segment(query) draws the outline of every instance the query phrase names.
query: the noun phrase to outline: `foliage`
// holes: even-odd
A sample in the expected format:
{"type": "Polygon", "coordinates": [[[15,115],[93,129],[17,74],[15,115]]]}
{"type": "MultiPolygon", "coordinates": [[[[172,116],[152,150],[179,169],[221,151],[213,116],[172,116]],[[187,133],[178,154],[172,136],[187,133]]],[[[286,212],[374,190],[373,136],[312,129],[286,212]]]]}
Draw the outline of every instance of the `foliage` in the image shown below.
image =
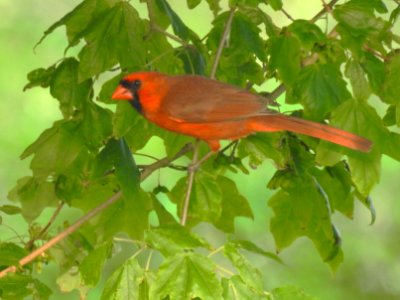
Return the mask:
{"type": "MultiPolygon", "coordinates": [[[[235,218],[253,218],[248,201],[228,176],[232,172],[249,173],[248,164],[253,169],[269,158],[277,168],[267,186],[276,193],[267,201],[275,213],[269,226],[279,252],[299,238],[305,236],[313,242],[323,261],[335,270],[343,260],[340,235],[331,217],[337,212],[352,219],[355,199],[364,203],[374,219],[375,213],[369,193],[379,179],[382,153],[400,161],[399,147],[400,135],[390,129],[400,124],[400,105],[398,98],[400,83],[400,55],[396,48],[400,40],[392,31],[397,21],[399,7],[388,14],[384,0],[351,0],[322,11],[335,24],[333,28],[319,28],[313,20],[295,20],[282,28],[273,23],[267,11],[283,9],[283,1],[231,0],[227,11],[215,0],[205,1],[214,15],[211,31],[203,38],[183,22],[166,0],[146,0],[147,17],[137,13],[140,3],[115,0],[85,0],[47,30],[42,40],[60,26],[65,26],[68,43],[65,57],[53,65],[31,71],[25,89],[44,87],[58,102],[63,118],[44,131],[21,155],[22,159],[31,157],[32,175],[20,179],[8,195],[15,205],[3,205],[0,209],[5,214],[21,214],[29,226],[29,240],[24,240],[24,247],[8,242],[0,242],[0,260],[2,268],[15,264],[31,250],[54,237],[43,228],[37,228],[35,221],[45,208],[66,205],[88,212],[122,190],[122,197],[90,220],[79,230],[61,242],[62,251],[52,248],[42,261],[55,260],[61,269],[57,282],[61,291],[78,290],[84,299],[89,288],[97,284],[103,273],[104,265],[118,253],[120,237],[128,237],[135,245],[135,253],[107,278],[102,299],[251,299],[312,299],[301,290],[291,285],[265,292],[262,276],[247,254],[252,253],[279,262],[279,257],[248,240],[235,240],[235,218]],[[186,226],[179,225],[187,190],[188,176],[180,178],[171,190],[161,184],[145,190],[140,185],[144,173],[156,170],[155,165],[139,166],[135,163],[136,154],[154,135],[163,139],[168,166],[186,172],[188,166],[174,166],[174,157],[191,139],[161,130],[147,122],[125,103],[111,103],[110,96],[123,75],[136,70],[156,70],[170,74],[192,73],[209,76],[214,64],[218,64],[216,78],[244,87],[278,82],[286,88],[285,102],[302,108],[292,114],[318,121],[323,121],[368,138],[374,142],[373,150],[365,155],[310,138],[288,134],[256,134],[241,140],[237,146],[220,153],[200,168],[195,177],[186,226]],[[198,223],[208,223],[226,235],[226,244],[215,245],[195,232],[198,223]],[[231,12],[233,16],[228,43],[223,43],[222,56],[217,55],[231,12]],[[388,111],[382,117],[369,102],[372,96],[377,96],[388,111]],[[151,263],[154,252],[162,257],[162,261],[151,263]],[[77,56],[69,55],[71,47],[80,50],[77,56]],[[221,252],[225,258],[215,259],[221,252]],[[99,90],[97,82],[104,82],[99,90]]],[[[33,274],[32,265],[0,281],[0,298],[21,299],[31,294],[36,299],[48,299],[52,291],[33,274]]],[[[195,11],[201,0],[187,0],[187,6],[195,11]]],[[[191,157],[191,152],[186,151],[179,156],[191,157]]]]}

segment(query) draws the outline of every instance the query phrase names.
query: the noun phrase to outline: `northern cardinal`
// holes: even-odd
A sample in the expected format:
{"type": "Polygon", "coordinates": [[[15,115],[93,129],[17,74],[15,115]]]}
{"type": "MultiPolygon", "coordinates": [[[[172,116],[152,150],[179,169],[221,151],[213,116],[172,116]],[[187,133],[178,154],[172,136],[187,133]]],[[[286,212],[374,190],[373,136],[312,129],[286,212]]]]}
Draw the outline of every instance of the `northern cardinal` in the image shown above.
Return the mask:
{"type": "Polygon", "coordinates": [[[276,132],[285,130],[318,138],[356,150],[368,153],[372,145],[371,141],[351,133],[323,124],[281,114],[266,108],[266,99],[258,95],[225,83],[199,76],[185,75],[171,76],[155,72],[138,72],[130,74],[123,78],[113,94],[111,99],[120,100],[128,100],[135,109],[147,119],[161,127],[171,131],[195,137],[206,142],[213,151],[217,151],[220,147],[220,140],[228,139],[235,140],[249,135],[256,132],[276,132]]]}

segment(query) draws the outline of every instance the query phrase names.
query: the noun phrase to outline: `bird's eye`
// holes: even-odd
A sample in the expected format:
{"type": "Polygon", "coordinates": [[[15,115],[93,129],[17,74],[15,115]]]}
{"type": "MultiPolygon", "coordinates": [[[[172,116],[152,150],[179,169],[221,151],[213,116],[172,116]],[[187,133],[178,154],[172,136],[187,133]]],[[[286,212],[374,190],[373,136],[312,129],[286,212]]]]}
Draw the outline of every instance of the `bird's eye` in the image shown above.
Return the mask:
{"type": "Polygon", "coordinates": [[[136,90],[140,88],[141,85],[141,81],[139,80],[134,80],[133,82],[133,86],[136,90]]]}

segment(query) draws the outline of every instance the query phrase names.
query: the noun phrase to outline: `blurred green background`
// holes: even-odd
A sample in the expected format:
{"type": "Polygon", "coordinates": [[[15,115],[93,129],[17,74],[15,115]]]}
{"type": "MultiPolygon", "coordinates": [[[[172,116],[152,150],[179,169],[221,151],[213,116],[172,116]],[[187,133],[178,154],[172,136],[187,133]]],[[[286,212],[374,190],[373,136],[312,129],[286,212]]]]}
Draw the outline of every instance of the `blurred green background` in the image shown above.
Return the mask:
{"type": "MultiPolygon", "coordinates": [[[[251,258],[264,274],[266,288],[271,289],[280,285],[293,284],[301,287],[308,293],[322,299],[400,299],[400,204],[399,200],[400,188],[400,164],[386,157],[383,160],[381,181],[371,195],[377,210],[377,222],[370,227],[370,214],[360,203],[356,203],[354,221],[349,220],[339,215],[334,216],[334,222],[341,231],[345,256],[345,262],[334,275],[322,261],[309,240],[301,239],[280,254],[286,265],[280,265],[272,261],[255,256],[251,258]]],[[[29,175],[29,160],[21,161],[18,156],[45,129],[61,116],[56,100],[52,99],[47,90],[36,88],[23,93],[22,88],[27,81],[26,74],[32,69],[49,66],[62,57],[66,44],[64,29],[58,29],[33,52],[33,46],[41,37],[44,30],[82,1],[76,0],[24,1],[0,0],[1,21],[0,26],[0,129],[0,202],[4,204],[8,192],[13,186],[18,178],[29,175]]],[[[274,250],[272,237],[268,231],[268,224],[272,213],[266,204],[271,193],[266,188],[266,184],[274,171],[273,165],[265,163],[249,176],[237,175],[231,176],[237,181],[239,190],[250,200],[256,215],[255,221],[237,220],[237,235],[247,237],[268,250],[274,250]]],[[[195,10],[195,15],[186,8],[186,1],[182,0],[168,1],[187,24],[201,35],[208,31],[212,15],[205,4],[195,10]]],[[[311,18],[321,7],[321,0],[312,1],[288,0],[284,2],[285,9],[295,18],[311,18]]],[[[0,241],[17,236],[8,226],[14,227],[17,232],[24,232],[26,225],[23,220],[16,217],[3,216],[3,225],[0,225],[0,241]]],[[[44,267],[48,283],[52,281],[57,266],[44,267]]],[[[281,13],[272,13],[275,23],[281,25],[288,21],[281,13]]],[[[78,217],[76,212],[66,210],[59,218],[60,223],[65,219],[78,217]]],[[[56,294],[53,299],[78,299],[78,293],[64,296],[56,294]]],[[[98,299],[98,288],[88,294],[90,299],[98,299]]],[[[204,232],[213,230],[201,226],[196,230],[204,232]]],[[[45,223],[49,214],[45,213],[40,219],[45,223]]],[[[143,7],[136,1],[131,1],[134,6],[143,7]]],[[[151,150],[161,144],[155,141],[151,150]]]]}

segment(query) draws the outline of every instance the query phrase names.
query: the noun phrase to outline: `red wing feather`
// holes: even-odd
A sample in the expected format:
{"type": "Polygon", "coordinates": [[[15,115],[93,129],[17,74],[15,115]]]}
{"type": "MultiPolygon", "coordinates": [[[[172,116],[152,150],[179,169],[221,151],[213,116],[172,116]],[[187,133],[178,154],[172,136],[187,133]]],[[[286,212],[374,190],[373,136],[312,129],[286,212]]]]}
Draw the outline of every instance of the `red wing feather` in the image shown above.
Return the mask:
{"type": "Polygon", "coordinates": [[[248,91],[239,89],[234,86],[213,80],[198,76],[184,76],[174,76],[167,79],[170,88],[164,98],[161,109],[167,111],[171,118],[184,122],[197,122],[195,123],[226,121],[233,120],[255,115],[268,113],[265,104],[265,99],[248,91]]]}

